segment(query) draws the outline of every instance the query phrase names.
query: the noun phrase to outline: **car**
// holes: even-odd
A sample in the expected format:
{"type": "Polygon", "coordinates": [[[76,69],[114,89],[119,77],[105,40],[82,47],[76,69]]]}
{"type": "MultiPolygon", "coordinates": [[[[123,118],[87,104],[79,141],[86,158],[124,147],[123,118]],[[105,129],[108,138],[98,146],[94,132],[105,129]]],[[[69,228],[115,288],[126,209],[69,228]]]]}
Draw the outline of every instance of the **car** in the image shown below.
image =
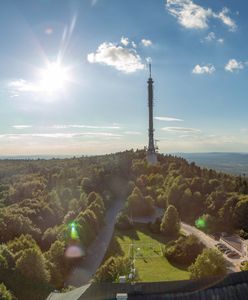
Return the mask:
{"type": "Polygon", "coordinates": [[[222,244],[215,246],[219,249],[227,249],[227,247],[225,245],[222,244]]]}
{"type": "Polygon", "coordinates": [[[231,251],[233,250],[228,249],[225,251],[226,256],[227,255],[233,252],[231,251]]]}
{"type": "Polygon", "coordinates": [[[237,253],[233,251],[227,255],[230,259],[231,258],[238,257],[239,256],[238,253],[237,253]]]}
{"type": "Polygon", "coordinates": [[[218,250],[224,253],[228,250],[225,248],[219,248],[218,250]]]}
{"type": "Polygon", "coordinates": [[[226,249],[224,248],[220,248],[219,250],[224,253],[225,251],[226,253],[226,249]]]}

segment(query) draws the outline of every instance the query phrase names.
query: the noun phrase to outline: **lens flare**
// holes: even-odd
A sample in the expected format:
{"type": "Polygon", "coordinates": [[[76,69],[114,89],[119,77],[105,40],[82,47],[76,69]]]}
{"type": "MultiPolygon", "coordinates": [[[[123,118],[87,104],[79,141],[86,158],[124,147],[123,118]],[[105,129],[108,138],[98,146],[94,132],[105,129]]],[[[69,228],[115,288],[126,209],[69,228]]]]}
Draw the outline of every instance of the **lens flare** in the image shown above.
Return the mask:
{"type": "Polygon", "coordinates": [[[196,227],[199,229],[204,229],[206,227],[206,223],[204,219],[200,218],[196,220],[195,223],[196,227]]]}
{"type": "Polygon", "coordinates": [[[78,240],[79,238],[79,237],[76,227],[76,223],[73,222],[69,224],[70,230],[70,236],[72,240],[78,240]]]}

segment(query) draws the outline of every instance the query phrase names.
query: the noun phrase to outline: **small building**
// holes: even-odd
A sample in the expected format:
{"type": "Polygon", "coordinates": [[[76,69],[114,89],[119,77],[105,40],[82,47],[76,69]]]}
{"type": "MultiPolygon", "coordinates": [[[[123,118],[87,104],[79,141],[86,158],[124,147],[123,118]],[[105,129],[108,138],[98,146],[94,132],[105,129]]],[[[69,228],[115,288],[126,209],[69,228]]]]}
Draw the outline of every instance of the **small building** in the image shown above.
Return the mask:
{"type": "Polygon", "coordinates": [[[126,283],[126,276],[119,276],[119,283],[126,283]]]}
{"type": "Polygon", "coordinates": [[[239,253],[242,257],[247,258],[248,258],[248,248],[247,250],[248,244],[248,240],[245,240],[237,235],[225,235],[223,234],[220,238],[220,242],[224,244],[232,250],[233,250],[239,253]]]}

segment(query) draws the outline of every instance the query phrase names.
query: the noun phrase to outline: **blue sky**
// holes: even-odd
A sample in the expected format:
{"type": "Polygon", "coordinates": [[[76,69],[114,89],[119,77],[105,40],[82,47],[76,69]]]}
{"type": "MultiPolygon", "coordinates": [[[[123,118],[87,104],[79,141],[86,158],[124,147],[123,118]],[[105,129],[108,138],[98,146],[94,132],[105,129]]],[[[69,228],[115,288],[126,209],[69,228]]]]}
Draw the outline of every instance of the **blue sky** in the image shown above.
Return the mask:
{"type": "Polygon", "coordinates": [[[152,61],[153,77],[155,81],[155,135],[161,152],[171,152],[248,151],[247,97],[248,51],[247,35],[248,23],[246,14],[248,3],[242,0],[203,1],[199,0],[87,0],[81,1],[59,0],[2,0],[0,6],[0,155],[65,154],[71,155],[108,153],[133,148],[143,148],[147,143],[147,126],[148,116],[146,83],[148,75],[146,59],[150,57],[152,61]]]}

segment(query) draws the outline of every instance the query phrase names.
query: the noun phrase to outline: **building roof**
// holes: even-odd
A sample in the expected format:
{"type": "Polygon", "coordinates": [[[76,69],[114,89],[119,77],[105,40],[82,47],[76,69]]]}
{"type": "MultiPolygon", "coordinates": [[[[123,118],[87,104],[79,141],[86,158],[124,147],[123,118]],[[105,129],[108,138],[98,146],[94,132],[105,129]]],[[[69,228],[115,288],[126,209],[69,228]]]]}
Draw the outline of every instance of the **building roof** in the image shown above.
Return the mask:
{"type": "Polygon", "coordinates": [[[242,243],[244,240],[238,236],[236,235],[231,235],[229,236],[222,236],[221,239],[227,243],[235,249],[241,253],[242,251],[242,243]]]}
{"type": "Polygon", "coordinates": [[[75,300],[80,298],[85,292],[89,287],[91,285],[89,284],[82,286],[71,291],[66,293],[52,292],[48,297],[46,300],[75,300]]]}
{"type": "Polygon", "coordinates": [[[201,300],[215,299],[240,300],[246,299],[248,294],[248,271],[246,272],[233,273],[223,278],[219,278],[219,277],[196,280],[190,280],[166,282],[146,283],[138,283],[134,284],[126,283],[119,284],[115,283],[97,283],[78,288],[71,292],[62,294],[56,293],[50,294],[47,300],[62,300],[66,299],[71,300],[115,300],[118,293],[128,293],[128,299],[147,300],[159,299],[178,300],[190,300],[194,299],[201,300]]]}

